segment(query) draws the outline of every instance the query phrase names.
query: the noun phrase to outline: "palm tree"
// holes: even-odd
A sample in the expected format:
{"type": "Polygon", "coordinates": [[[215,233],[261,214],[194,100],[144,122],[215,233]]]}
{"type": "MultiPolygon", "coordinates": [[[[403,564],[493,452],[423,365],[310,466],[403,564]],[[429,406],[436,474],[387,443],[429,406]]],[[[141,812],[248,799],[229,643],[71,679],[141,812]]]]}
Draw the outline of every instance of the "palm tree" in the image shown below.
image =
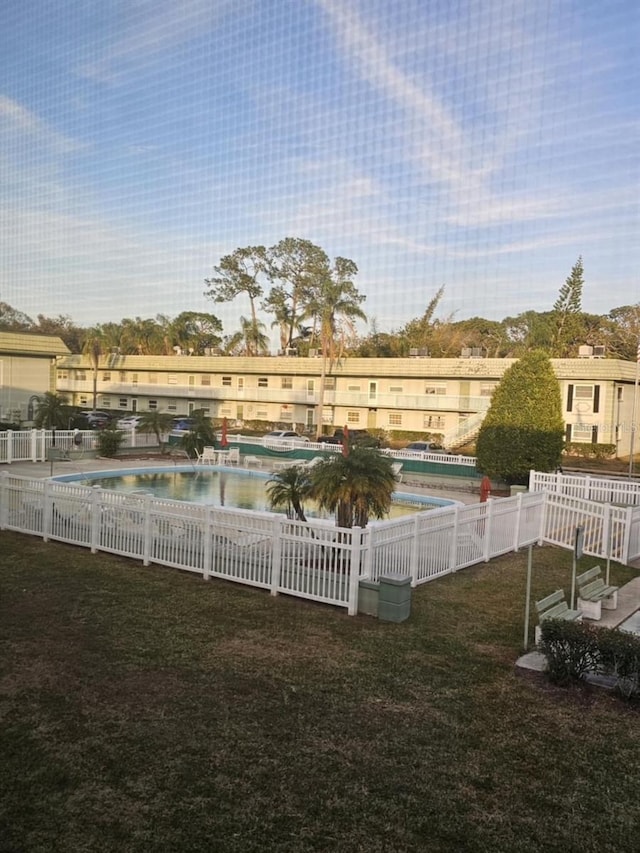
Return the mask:
{"type": "Polygon", "coordinates": [[[356,264],[351,260],[339,257],[335,261],[332,269],[327,269],[326,273],[313,288],[308,304],[308,315],[313,318],[318,330],[322,352],[320,386],[316,420],[319,432],[322,430],[322,416],[327,372],[330,371],[336,358],[341,355],[344,342],[344,327],[351,327],[356,319],[366,320],[366,313],[359,307],[366,297],[357,290],[352,280],[358,272],[356,264]]]}
{"type": "Polygon", "coordinates": [[[37,428],[59,428],[63,429],[67,428],[71,414],[72,408],[68,405],[66,397],[52,392],[45,392],[43,396],[39,398],[34,419],[34,423],[37,428]]]}
{"type": "Polygon", "coordinates": [[[82,353],[89,356],[92,367],[93,375],[93,388],[92,392],[93,398],[93,402],[92,409],[95,411],[97,407],[97,388],[98,370],[100,358],[103,352],[103,338],[101,330],[97,327],[89,330],[83,344],[82,353]]]}
{"type": "Polygon", "coordinates": [[[302,521],[306,521],[303,504],[304,500],[310,496],[311,490],[311,483],[308,473],[298,466],[292,466],[275,474],[268,482],[266,490],[271,507],[275,509],[285,508],[287,517],[302,521]]]}
{"type": "Polygon", "coordinates": [[[157,440],[162,452],[163,446],[162,435],[170,431],[173,421],[173,415],[155,410],[152,410],[142,413],[137,429],[143,433],[153,433],[157,440]]]}
{"type": "Polygon", "coordinates": [[[201,409],[192,411],[191,416],[193,419],[193,425],[187,434],[183,436],[180,442],[180,446],[192,457],[198,453],[202,453],[204,446],[215,446],[215,429],[211,418],[201,409]]]}
{"type": "Polygon", "coordinates": [[[354,444],[347,455],[336,454],[315,465],[310,473],[311,487],[311,495],[318,503],[321,508],[336,513],[336,524],[341,527],[366,526],[371,515],[380,518],[386,515],[390,508],[392,496],[397,480],[392,468],[392,459],[374,448],[354,444]]]}

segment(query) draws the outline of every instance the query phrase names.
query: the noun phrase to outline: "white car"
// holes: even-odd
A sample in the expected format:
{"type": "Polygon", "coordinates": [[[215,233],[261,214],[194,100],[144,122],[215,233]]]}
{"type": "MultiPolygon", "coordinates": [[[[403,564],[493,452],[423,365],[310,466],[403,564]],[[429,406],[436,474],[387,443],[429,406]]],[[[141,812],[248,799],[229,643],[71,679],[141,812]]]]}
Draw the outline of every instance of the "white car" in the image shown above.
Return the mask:
{"type": "Polygon", "coordinates": [[[269,433],[264,436],[264,441],[267,442],[291,441],[296,440],[308,443],[310,438],[300,435],[296,432],[292,430],[277,430],[269,433]]]}
{"type": "Polygon", "coordinates": [[[136,415],[132,416],[129,416],[122,418],[117,421],[117,428],[121,430],[132,430],[136,429],[139,425],[143,417],[136,415]]]}

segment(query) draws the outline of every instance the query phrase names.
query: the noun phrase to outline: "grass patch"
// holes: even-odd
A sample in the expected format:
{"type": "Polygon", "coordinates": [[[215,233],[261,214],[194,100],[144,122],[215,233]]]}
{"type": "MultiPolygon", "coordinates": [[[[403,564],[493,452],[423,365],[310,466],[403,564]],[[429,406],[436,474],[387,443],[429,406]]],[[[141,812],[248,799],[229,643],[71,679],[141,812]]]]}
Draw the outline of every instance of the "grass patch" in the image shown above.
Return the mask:
{"type": "MultiPolygon", "coordinates": [[[[343,611],[157,567],[145,568],[127,560],[6,532],[0,534],[0,756],[0,850],[5,851],[271,851],[555,851],[636,851],[634,829],[640,817],[638,711],[610,694],[587,686],[561,689],[513,670],[522,645],[526,554],[512,555],[425,585],[414,592],[411,620],[399,625],[346,616],[343,611]]],[[[533,599],[570,584],[571,554],[550,547],[535,550],[533,599]]],[[[621,585],[633,576],[633,570],[613,565],[612,582],[621,585]]]]}

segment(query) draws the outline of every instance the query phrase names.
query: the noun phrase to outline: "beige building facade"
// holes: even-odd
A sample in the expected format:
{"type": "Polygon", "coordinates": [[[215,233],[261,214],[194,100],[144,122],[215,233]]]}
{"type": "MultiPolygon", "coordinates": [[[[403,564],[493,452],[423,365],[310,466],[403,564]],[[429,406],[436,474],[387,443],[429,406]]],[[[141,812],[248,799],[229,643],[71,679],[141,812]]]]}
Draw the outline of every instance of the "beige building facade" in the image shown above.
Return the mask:
{"type": "Polygon", "coordinates": [[[69,354],[69,349],[59,337],[26,333],[0,332],[0,421],[19,424],[33,420],[38,397],[49,391],[55,391],[56,383],[56,357],[69,354]]]}
{"type": "MultiPolygon", "coordinates": [[[[101,357],[96,376],[88,356],[70,355],[57,358],[55,383],[57,391],[67,396],[71,404],[90,409],[93,404],[93,383],[95,377],[98,409],[120,412],[162,411],[180,415],[202,408],[212,419],[226,418],[240,426],[248,422],[263,422],[266,429],[278,426],[314,434],[338,426],[440,436],[451,450],[474,436],[490,404],[492,392],[514,359],[455,358],[447,359],[417,358],[389,359],[343,358],[323,377],[322,358],[186,356],[125,356],[113,354],[101,357]]],[[[614,444],[619,457],[630,453],[634,399],[637,395],[637,364],[610,359],[580,358],[551,360],[560,386],[567,441],[614,444]]],[[[638,437],[636,428],[634,452],[638,452],[638,437]]]]}

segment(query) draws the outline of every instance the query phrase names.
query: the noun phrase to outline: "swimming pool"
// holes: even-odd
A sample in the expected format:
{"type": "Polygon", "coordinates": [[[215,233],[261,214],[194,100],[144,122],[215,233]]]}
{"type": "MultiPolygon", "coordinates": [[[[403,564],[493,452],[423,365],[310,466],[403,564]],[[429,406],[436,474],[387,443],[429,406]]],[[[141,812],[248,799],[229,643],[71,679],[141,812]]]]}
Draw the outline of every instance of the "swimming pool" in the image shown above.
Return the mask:
{"type": "MultiPolygon", "coordinates": [[[[207,466],[206,470],[194,470],[193,466],[175,466],[170,468],[165,467],[118,470],[56,476],[55,480],[127,492],[150,492],[155,496],[194,503],[237,508],[259,511],[271,511],[265,488],[270,474],[253,470],[233,470],[218,466],[207,466]]],[[[456,505],[456,501],[424,495],[395,492],[389,518],[395,518],[437,507],[456,505]]],[[[315,514],[310,502],[307,512],[310,518],[315,514]]]]}

